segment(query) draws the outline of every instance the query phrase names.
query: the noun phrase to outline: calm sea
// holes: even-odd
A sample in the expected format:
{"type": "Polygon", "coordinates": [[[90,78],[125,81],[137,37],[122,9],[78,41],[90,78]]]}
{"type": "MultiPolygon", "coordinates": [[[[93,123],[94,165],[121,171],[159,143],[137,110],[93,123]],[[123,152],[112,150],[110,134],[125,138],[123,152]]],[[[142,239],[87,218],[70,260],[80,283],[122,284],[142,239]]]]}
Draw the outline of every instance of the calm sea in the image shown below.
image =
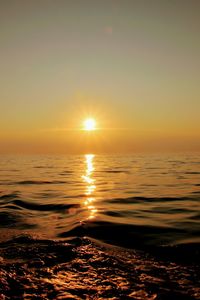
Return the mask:
{"type": "Polygon", "coordinates": [[[135,155],[123,156],[95,155],[90,154],[79,156],[0,156],[0,218],[1,240],[17,234],[26,233],[34,234],[54,239],[71,236],[86,236],[115,245],[119,245],[129,248],[142,248],[148,246],[160,246],[196,243],[200,243],[200,155],[196,154],[178,155],[135,155]]]}

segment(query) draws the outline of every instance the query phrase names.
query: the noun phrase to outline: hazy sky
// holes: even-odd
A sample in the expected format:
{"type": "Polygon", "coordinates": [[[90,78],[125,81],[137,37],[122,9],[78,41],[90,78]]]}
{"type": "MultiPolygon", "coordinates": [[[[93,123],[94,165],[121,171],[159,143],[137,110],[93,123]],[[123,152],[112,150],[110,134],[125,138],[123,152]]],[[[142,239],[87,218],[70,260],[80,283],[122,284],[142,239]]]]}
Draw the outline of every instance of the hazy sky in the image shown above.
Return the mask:
{"type": "Polygon", "coordinates": [[[91,152],[168,151],[200,150],[200,0],[194,0],[137,0],[7,0],[0,0],[0,153],[75,153],[87,151],[91,152]],[[86,116],[94,116],[101,128],[98,132],[87,134],[79,130],[83,120],[86,116]]]}

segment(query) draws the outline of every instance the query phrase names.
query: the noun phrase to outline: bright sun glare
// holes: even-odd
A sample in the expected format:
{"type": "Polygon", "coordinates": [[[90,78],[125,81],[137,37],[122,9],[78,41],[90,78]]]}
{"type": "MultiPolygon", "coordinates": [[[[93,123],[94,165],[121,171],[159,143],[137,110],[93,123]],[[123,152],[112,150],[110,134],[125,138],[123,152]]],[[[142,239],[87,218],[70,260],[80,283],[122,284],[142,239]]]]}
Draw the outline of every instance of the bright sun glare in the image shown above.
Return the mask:
{"type": "Polygon", "coordinates": [[[85,120],[83,124],[83,129],[87,131],[91,131],[96,129],[96,123],[95,119],[91,118],[89,118],[85,120]]]}

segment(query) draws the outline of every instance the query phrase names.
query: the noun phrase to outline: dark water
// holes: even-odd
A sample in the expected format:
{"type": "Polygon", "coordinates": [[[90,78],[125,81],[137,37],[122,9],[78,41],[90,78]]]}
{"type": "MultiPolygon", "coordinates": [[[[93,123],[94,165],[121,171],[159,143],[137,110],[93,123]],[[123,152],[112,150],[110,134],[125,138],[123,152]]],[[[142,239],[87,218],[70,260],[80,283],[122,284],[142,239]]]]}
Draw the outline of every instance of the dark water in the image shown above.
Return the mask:
{"type": "MultiPolygon", "coordinates": [[[[38,259],[42,261],[47,269],[52,263],[51,258],[47,261],[48,255],[42,255],[47,252],[53,255],[56,246],[57,260],[63,262],[62,251],[63,247],[63,240],[71,238],[75,250],[79,247],[90,247],[93,238],[97,242],[123,247],[135,251],[142,251],[159,259],[173,263],[187,263],[191,265],[199,263],[200,235],[200,154],[180,155],[169,155],[151,155],[115,156],[92,155],[78,156],[0,156],[0,214],[1,250],[0,255],[7,260],[20,261],[27,261],[26,252],[32,251],[31,261],[37,259],[36,252],[40,254],[38,259]],[[26,250],[18,253],[18,247],[26,250]]],[[[151,286],[150,291],[145,290],[143,296],[124,294],[129,299],[174,299],[169,293],[168,298],[155,298],[151,286]]],[[[188,292],[193,298],[179,298],[183,299],[199,299],[195,283],[197,279],[190,279],[193,283],[191,288],[193,292],[188,292]]],[[[5,279],[9,272],[4,262],[2,269],[4,279],[8,286],[13,286],[5,279]]],[[[22,299],[10,292],[5,299],[22,299]]],[[[45,294],[44,299],[60,299],[57,294],[53,296],[45,294]]],[[[127,259],[125,254],[123,263],[128,263],[133,252],[127,259]]],[[[96,260],[103,263],[105,259],[97,255],[96,260]]],[[[76,259],[81,259],[80,248],[76,254],[76,259]]],[[[6,297],[5,284],[1,294],[6,297]]],[[[102,253],[97,246],[93,246],[98,253],[102,253]]],[[[188,276],[197,272],[192,268],[188,276]]],[[[109,295],[114,295],[116,289],[113,288],[109,295]]],[[[112,259],[117,259],[117,250],[112,259]]],[[[102,299],[107,299],[110,297],[101,295],[102,299]]],[[[138,254],[140,262],[144,259],[138,254]]],[[[108,254],[107,260],[111,260],[111,256],[108,254]]],[[[73,299],[79,299],[76,293],[73,299]]],[[[81,293],[80,299],[86,299],[81,293]]],[[[159,270],[166,267],[162,264],[159,270]]],[[[42,299],[37,294],[36,299],[42,299]]],[[[88,299],[93,299],[92,294],[88,299]]],[[[35,299],[28,297],[23,299],[35,299]]]]}

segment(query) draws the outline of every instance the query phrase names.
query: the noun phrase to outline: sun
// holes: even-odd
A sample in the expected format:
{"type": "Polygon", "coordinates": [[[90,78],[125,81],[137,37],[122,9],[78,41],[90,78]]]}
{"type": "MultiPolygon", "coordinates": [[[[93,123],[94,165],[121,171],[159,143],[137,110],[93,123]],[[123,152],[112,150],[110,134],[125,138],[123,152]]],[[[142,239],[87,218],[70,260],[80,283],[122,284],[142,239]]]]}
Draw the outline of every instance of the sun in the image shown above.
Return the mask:
{"type": "Polygon", "coordinates": [[[83,129],[87,131],[91,131],[96,130],[96,123],[95,119],[91,118],[86,119],[83,123],[83,129]]]}

